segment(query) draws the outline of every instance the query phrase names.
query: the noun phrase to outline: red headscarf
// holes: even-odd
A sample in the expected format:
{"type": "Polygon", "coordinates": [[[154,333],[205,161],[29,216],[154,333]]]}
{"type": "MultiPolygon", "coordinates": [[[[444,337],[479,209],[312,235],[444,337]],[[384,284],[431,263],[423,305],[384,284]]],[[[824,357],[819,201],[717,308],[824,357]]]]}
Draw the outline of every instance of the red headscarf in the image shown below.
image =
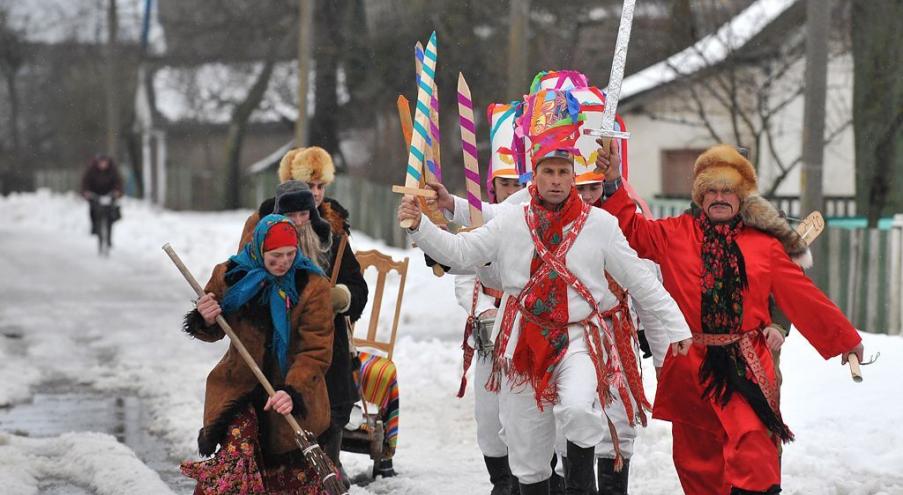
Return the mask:
{"type": "Polygon", "coordinates": [[[263,252],[265,252],[288,246],[297,247],[298,243],[297,231],[291,223],[285,222],[281,222],[272,226],[266,236],[263,245],[263,252]]]}

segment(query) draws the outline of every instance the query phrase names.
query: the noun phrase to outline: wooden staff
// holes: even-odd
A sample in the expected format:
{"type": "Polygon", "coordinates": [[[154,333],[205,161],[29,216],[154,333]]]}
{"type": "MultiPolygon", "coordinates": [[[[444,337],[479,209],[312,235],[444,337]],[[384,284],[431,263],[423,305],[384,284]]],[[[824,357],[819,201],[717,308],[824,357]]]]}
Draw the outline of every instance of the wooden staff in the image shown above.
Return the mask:
{"type": "MultiPolygon", "coordinates": [[[[294,439],[305,458],[314,468],[323,486],[330,495],[344,495],[348,493],[344,486],[337,478],[335,466],[316,441],[316,436],[311,432],[303,429],[292,414],[282,414],[294,432],[294,439]]],[[[271,384],[233,330],[221,314],[216,317],[216,322],[228,336],[231,342],[266,391],[269,397],[273,397],[276,393],[271,384]]],[[[162,248],[170,258],[199,297],[204,295],[203,289],[168,242],[162,248]]]]}
{"type": "Polygon", "coordinates": [[[859,383],[863,381],[863,378],[861,372],[860,363],[858,357],[855,353],[850,353],[848,356],[848,363],[850,368],[851,376],[854,382],[859,383]]]}

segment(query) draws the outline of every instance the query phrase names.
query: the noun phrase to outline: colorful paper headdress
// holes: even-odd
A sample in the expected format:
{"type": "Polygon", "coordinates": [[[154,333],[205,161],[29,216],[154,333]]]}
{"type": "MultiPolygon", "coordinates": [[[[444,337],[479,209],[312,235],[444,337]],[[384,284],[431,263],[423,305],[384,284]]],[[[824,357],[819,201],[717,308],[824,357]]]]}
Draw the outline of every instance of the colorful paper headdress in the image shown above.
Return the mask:
{"type": "Polygon", "coordinates": [[[557,70],[553,71],[542,71],[536,74],[530,86],[530,95],[542,89],[557,90],[567,90],[577,88],[587,87],[589,84],[585,75],[577,71],[571,70],[557,70]]]}
{"type": "Polygon", "coordinates": [[[579,102],[574,98],[570,91],[548,90],[540,90],[524,98],[524,113],[519,121],[519,125],[525,135],[525,146],[533,171],[541,160],[551,157],[561,157],[566,154],[572,158],[578,153],[576,142],[580,135],[581,114],[579,102]]]}

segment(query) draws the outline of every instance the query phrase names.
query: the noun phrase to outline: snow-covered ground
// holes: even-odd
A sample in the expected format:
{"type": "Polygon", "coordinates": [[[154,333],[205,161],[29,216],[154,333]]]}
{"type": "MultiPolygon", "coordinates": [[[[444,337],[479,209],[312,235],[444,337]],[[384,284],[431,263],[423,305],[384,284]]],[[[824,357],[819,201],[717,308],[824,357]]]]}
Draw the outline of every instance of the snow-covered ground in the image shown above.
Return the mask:
{"type": "MultiPolygon", "coordinates": [[[[132,200],[124,203],[124,219],[115,226],[112,257],[98,258],[94,239],[88,235],[87,208],[77,196],[42,192],[0,199],[0,407],[28,401],[37,387],[47,383],[73,383],[109,394],[138,395],[148,412],[147,427],[167,445],[175,463],[196,453],[195,436],[201,420],[205,376],[224,352],[225,343],[207,344],[187,338],[180,332],[181,317],[191,306],[192,292],[159,247],[169,241],[203,284],[213,267],[234,252],[247,211],[216,213],[178,213],[153,209],[132,200]]],[[[798,334],[788,340],[782,359],[784,415],[798,439],[784,450],[784,493],[857,494],[903,494],[903,431],[897,424],[903,417],[903,389],[898,382],[903,370],[903,338],[864,334],[867,352],[881,350],[879,364],[865,368],[865,382],[855,385],[839,361],[823,362],[798,334]]],[[[455,399],[461,365],[460,340],[464,315],[454,301],[451,277],[435,278],[423,264],[419,252],[392,249],[356,233],[351,240],[354,249],[378,249],[396,257],[411,256],[395,358],[398,367],[401,393],[400,437],[395,463],[399,476],[352,488],[355,494],[452,494],[489,492],[488,480],[475,439],[471,396],[455,399]]],[[[154,471],[111,435],[80,432],[45,438],[28,438],[0,431],[0,485],[3,493],[34,494],[47,479],[65,480],[98,494],[130,493],[173,494],[154,471]]],[[[671,460],[669,424],[655,421],[639,436],[631,470],[631,494],[668,494],[681,492],[671,460]]],[[[349,475],[362,480],[371,465],[366,456],[342,454],[349,475]]],[[[647,359],[647,390],[654,391],[654,379],[647,359]]],[[[380,318],[388,325],[393,314],[387,303],[380,318]]]]}

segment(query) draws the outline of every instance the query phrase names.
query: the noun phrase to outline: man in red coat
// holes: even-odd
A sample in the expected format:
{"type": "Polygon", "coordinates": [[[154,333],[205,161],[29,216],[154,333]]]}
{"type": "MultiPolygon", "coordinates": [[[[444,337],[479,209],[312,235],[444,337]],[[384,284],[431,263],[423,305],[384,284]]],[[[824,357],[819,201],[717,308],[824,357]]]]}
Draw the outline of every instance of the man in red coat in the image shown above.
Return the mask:
{"type": "Polygon", "coordinates": [[[615,145],[607,156],[600,148],[596,166],[606,175],[605,187],[612,195],[602,206],[616,217],[631,246],[642,256],[661,265],[664,286],[680,306],[695,338],[687,360],[666,357],[658,383],[653,417],[672,422],[673,458],[684,492],[690,494],[772,494],[781,492],[778,442],[792,440],[793,434],[783,422],[777,401],[777,387],[770,348],[779,347],[782,339],[770,325],[769,294],[806,339],[827,359],[841,354],[843,363],[852,352],[861,360],[863,351],[860,336],[842,312],[816,287],[799,266],[808,255],[805,244],[768,201],[757,194],[757,179],[753,166],[730,145],[718,145],[704,152],[695,162],[691,211],[678,217],[650,220],[640,215],[620,180],[620,162],[615,145]]]}

